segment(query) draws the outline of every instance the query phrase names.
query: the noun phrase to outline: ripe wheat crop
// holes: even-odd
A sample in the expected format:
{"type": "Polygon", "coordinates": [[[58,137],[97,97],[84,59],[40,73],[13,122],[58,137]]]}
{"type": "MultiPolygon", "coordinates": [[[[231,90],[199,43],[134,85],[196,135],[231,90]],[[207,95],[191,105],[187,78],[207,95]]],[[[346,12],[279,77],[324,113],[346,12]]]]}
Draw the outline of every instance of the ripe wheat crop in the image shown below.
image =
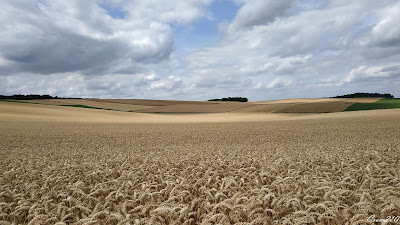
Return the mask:
{"type": "Polygon", "coordinates": [[[374,215],[378,218],[400,215],[400,153],[399,110],[312,115],[307,118],[275,121],[208,123],[157,123],[67,122],[15,121],[0,120],[0,136],[0,224],[204,224],[238,224],[367,224],[367,217],[374,215]]]}

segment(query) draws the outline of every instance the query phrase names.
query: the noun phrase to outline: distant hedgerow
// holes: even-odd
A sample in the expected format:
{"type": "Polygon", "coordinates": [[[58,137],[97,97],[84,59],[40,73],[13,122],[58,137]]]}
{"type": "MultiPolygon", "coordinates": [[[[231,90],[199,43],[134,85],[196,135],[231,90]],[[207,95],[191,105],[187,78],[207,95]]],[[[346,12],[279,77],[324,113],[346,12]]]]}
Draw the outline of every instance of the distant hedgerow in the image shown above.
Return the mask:
{"type": "Polygon", "coordinates": [[[207,101],[231,101],[244,102],[248,102],[248,99],[244,97],[227,97],[229,98],[215,99],[211,99],[207,101]]]}

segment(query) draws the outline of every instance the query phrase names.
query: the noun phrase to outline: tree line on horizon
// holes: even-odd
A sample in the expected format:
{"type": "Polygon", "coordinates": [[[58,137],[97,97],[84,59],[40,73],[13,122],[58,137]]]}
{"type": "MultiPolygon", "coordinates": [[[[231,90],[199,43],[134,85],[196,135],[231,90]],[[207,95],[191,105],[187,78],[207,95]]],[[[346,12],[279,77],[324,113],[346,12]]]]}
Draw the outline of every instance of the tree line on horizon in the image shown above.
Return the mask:
{"type": "Polygon", "coordinates": [[[55,97],[48,95],[41,95],[33,94],[25,95],[19,94],[16,94],[12,95],[8,95],[10,96],[4,95],[0,95],[0,99],[18,100],[27,100],[44,99],[82,99],[80,98],[67,98],[59,97],[55,96],[55,97]]]}
{"type": "Polygon", "coordinates": [[[394,96],[390,94],[386,93],[387,94],[373,93],[366,93],[358,92],[358,93],[342,95],[340,96],[330,97],[333,98],[379,98],[394,98],[394,96]]]}
{"type": "Polygon", "coordinates": [[[244,97],[227,97],[229,98],[213,99],[207,100],[210,101],[233,101],[244,102],[248,102],[248,99],[244,97]]]}

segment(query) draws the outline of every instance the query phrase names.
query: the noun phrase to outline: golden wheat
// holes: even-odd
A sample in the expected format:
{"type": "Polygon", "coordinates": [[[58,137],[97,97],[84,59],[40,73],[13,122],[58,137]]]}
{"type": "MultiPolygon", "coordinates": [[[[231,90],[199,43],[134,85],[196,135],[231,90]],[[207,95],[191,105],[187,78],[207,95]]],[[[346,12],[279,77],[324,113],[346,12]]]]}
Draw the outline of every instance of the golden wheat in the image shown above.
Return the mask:
{"type": "MultiPolygon", "coordinates": [[[[71,120],[52,120],[48,122],[31,116],[30,121],[16,117],[12,121],[1,117],[0,126],[1,177],[0,182],[0,224],[224,224],[367,224],[367,218],[373,214],[377,219],[400,215],[400,136],[399,127],[400,110],[380,110],[373,112],[355,112],[307,116],[274,121],[210,123],[163,123],[111,122],[107,119],[88,123],[71,120]]],[[[78,109],[82,113],[92,113],[86,109],[78,109]]],[[[47,109],[51,106],[33,106],[47,109]]]]}

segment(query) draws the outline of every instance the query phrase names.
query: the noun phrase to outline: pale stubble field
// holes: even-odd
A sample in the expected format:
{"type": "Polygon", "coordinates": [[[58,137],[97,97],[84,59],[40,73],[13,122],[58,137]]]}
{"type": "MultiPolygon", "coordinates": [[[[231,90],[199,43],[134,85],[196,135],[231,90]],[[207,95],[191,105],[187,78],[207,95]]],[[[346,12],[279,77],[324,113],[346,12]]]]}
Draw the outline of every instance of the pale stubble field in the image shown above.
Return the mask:
{"type": "MultiPolygon", "coordinates": [[[[384,110],[291,116],[269,119],[261,116],[255,121],[246,121],[243,114],[239,117],[226,113],[225,117],[233,116],[233,121],[216,122],[219,115],[179,115],[172,117],[156,115],[157,119],[151,120],[147,116],[135,122],[114,122],[103,118],[99,121],[83,122],[79,120],[45,119],[21,117],[9,112],[0,115],[0,169],[0,224],[370,224],[368,217],[383,218],[400,215],[400,110],[384,110]],[[183,119],[178,122],[170,123],[178,117],[183,119]]],[[[66,109],[73,110],[62,117],[77,111],[85,115],[93,109],[66,109]]],[[[124,112],[106,112],[120,115],[124,112]]],[[[2,103],[18,105],[22,103],[2,103]]]]}

